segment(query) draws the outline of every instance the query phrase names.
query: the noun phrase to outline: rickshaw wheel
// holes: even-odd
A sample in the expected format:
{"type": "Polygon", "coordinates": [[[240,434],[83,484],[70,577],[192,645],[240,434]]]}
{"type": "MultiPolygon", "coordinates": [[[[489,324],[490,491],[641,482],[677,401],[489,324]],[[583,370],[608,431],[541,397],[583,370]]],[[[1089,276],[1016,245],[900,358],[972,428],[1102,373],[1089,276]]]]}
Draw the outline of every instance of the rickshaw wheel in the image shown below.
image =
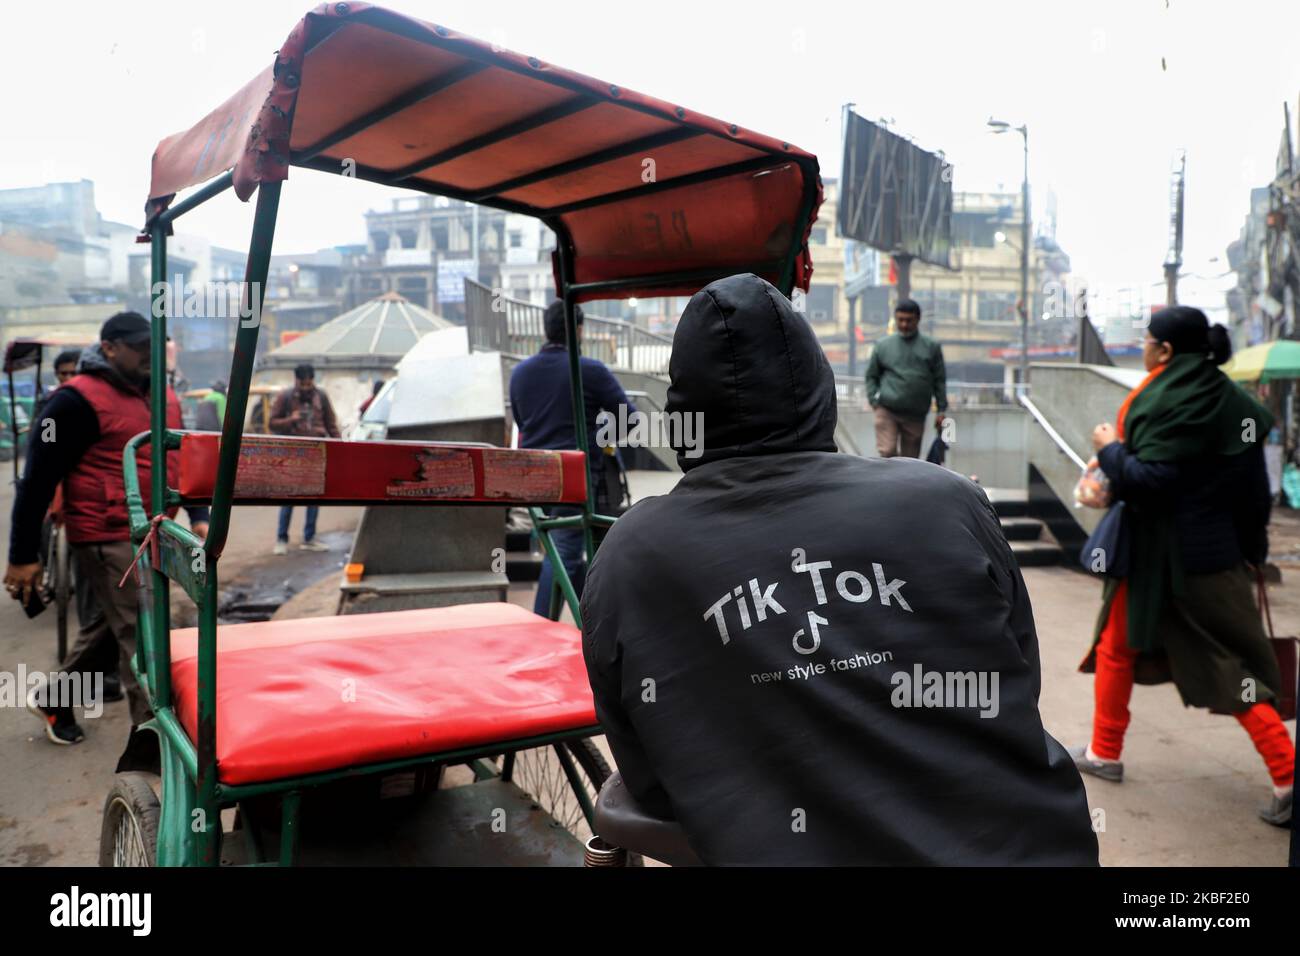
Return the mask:
{"type": "Polygon", "coordinates": [[[158,798],[149,782],[149,775],[135,772],[116,774],[113,786],[105,802],[101,833],[99,866],[104,867],[153,867],[157,858],[157,848],[160,805],[158,798]]]}
{"type": "MultiPolygon", "coordinates": [[[[549,746],[516,752],[511,781],[526,793],[561,826],[584,843],[592,834],[566,773],[557,756],[554,747],[549,746]]],[[[611,769],[603,754],[590,739],[565,741],[561,744],[576,764],[580,777],[584,778],[584,789],[589,799],[594,802],[604,781],[611,775],[611,769]]],[[[639,855],[629,854],[628,866],[642,866],[639,855]]],[[[504,756],[499,759],[504,768],[504,756]]]]}

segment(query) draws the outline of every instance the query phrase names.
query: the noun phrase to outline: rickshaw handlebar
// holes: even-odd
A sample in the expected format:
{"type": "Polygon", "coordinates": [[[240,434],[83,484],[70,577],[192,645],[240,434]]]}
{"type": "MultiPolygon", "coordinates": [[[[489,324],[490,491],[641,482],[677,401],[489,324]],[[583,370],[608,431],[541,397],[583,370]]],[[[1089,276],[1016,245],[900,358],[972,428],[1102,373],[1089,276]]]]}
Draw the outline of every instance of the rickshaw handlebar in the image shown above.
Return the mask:
{"type": "MultiPolygon", "coordinates": [[[[130,529],[133,537],[141,536],[147,532],[151,519],[145,508],[141,491],[137,463],[137,448],[149,444],[151,440],[150,432],[146,431],[135,436],[126,443],[123,450],[123,479],[130,529]]],[[[180,434],[167,430],[165,434],[165,447],[168,451],[180,449],[180,434]]],[[[173,489],[169,489],[162,510],[175,506],[179,506],[181,502],[178,494],[173,489]]]]}

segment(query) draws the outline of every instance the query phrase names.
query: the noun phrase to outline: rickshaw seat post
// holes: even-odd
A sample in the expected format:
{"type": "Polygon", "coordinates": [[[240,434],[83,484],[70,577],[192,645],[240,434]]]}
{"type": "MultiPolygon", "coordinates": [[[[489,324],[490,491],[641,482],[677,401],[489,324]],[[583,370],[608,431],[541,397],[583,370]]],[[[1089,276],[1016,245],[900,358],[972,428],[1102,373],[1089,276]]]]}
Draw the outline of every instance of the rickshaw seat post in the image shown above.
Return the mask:
{"type": "MultiPolygon", "coordinates": [[[[151,230],[151,308],[150,397],[151,409],[149,438],[150,450],[150,491],[148,519],[165,512],[167,484],[166,418],[168,391],[166,360],[167,322],[167,227],[156,224],[151,230]]],[[[163,573],[149,562],[152,597],[152,637],[155,642],[168,645],[169,637],[167,629],[170,620],[170,583],[163,573]],[[164,628],[160,643],[158,630],[164,628]]],[[[165,707],[171,703],[171,675],[169,666],[160,668],[161,674],[149,674],[150,689],[165,707]]],[[[157,654],[146,653],[145,640],[136,641],[136,669],[143,673],[156,661],[157,654]]],[[[138,443],[129,443],[132,470],[138,443]]]]}
{"type": "MultiPolygon", "coordinates": [[[[590,479],[589,447],[581,371],[581,345],[577,334],[576,311],[577,305],[574,284],[574,266],[569,248],[570,236],[557,219],[551,227],[557,228],[557,248],[565,326],[575,437],[578,450],[588,457],[586,491],[583,509],[583,540],[585,557],[589,561],[594,558],[595,548],[590,519],[595,510],[595,490],[590,479]]],[[[575,621],[581,622],[575,610],[575,621]]]]}
{"type": "Polygon", "coordinates": [[[241,298],[240,318],[228,380],[226,409],[222,425],[220,453],[211,507],[211,520],[205,546],[210,566],[220,556],[227,539],[236,473],[261,322],[261,313],[270,261],[282,183],[278,181],[262,182],[258,189],[256,209],[241,298]]]}
{"type": "MultiPolygon", "coordinates": [[[[231,367],[208,535],[204,543],[206,571],[199,611],[196,808],[202,812],[203,828],[198,838],[199,863],[216,866],[220,823],[216,758],[216,698],[217,562],[228,536],[234,486],[255,356],[281,187],[279,180],[260,184],[243,285],[239,321],[231,367]]],[[[166,318],[167,278],[166,235],[169,221],[185,209],[178,209],[172,216],[155,221],[151,227],[151,307],[153,314],[151,344],[151,461],[150,514],[145,514],[134,477],[136,450],[144,436],[131,440],[123,454],[134,537],[142,538],[153,517],[165,513],[169,499],[167,483],[167,420],[166,318]]],[[[170,580],[148,561],[153,587],[149,628],[153,640],[137,642],[136,667],[143,675],[153,663],[149,686],[155,703],[164,710],[172,705],[170,663],[170,580]]],[[[225,188],[228,182],[219,181],[191,199],[188,209],[225,188]]]]}
{"type": "MultiPolygon", "coordinates": [[[[217,669],[217,563],[227,539],[243,430],[261,322],[261,312],[270,262],[282,183],[278,180],[260,183],[241,297],[239,322],[228,380],[227,401],[222,427],[217,470],[211,504],[209,532],[204,544],[207,574],[204,583],[204,599],[199,607],[197,687],[197,808],[203,813],[203,830],[198,841],[200,864],[217,866],[220,825],[218,796],[216,723],[217,669]]],[[[159,413],[155,411],[155,428],[159,428],[159,413]]],[[[170,618],[160,618],[164,629],[170,618]]]]}

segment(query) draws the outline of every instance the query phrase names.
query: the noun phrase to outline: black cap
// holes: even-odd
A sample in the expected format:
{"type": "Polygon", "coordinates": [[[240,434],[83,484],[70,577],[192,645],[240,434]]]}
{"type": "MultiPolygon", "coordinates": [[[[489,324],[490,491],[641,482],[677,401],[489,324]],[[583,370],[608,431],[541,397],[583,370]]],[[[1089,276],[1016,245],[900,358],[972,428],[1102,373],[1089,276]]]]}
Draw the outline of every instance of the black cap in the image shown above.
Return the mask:
{"type": "Polygon", "coordinates": [[[100,341],[120,341],[133,346],[151,342],[151,326],[149,321],[139,313],[127,311],[117,313],[103,323],[100,333],[100,341]]]}

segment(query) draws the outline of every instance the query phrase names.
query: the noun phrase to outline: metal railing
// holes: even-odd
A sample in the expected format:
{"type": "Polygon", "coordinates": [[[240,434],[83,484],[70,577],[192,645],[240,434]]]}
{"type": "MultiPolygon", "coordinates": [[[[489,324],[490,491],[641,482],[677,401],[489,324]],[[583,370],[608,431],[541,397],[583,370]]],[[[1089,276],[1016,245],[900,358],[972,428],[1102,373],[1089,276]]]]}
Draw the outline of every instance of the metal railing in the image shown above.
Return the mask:
{"type": "MultiPolygon", "coordinates": [[[[500,352],[517,356],[529,356],[539,351],[545,342],[544,309],[540,306],[514,299],[466,277],[465,294],[468,339],[471,350],[500,352]]],[[[584,321],[582,343],[584,355],[599,359],[612,369],[655,375],[667,375],[672,343],[671,337],[655,334],[625,321],[587,315],[584,321]]]]}
{"type": "MultiPolygon", "coordinates": [[[[1019,383],[1012,384],[981,382],[948,381],[946,387],[950,410],[973,406],[1010,406],[1018,404],[1020,397],[1028,394],[1030,386],[1019,383]]],[[[837,397],[841,404],[850,404],[865,408],[868,404],[864,377],[837,374],[835,378],[837,397]]]]}
{"type": "Polygon", "coordinates": [[[1019,401],[1042,428],[1049,438],[1056,446],[1059,452],[1067,456],[1081,471],[1087,468],[1087,464],[1070,446],[1053,426],[1048,421],[1046,417],[1038,407],[1026,396],[1021,395],[1019,401]]]}
{"type": "Polygon", "coordinates": [[[471,351],[496,351],[514,355],[530,355],[539,350],[545,339],[542,307],[504,296],[498,292],[466,277],[464,282],[468,341],[471,351]]]}

